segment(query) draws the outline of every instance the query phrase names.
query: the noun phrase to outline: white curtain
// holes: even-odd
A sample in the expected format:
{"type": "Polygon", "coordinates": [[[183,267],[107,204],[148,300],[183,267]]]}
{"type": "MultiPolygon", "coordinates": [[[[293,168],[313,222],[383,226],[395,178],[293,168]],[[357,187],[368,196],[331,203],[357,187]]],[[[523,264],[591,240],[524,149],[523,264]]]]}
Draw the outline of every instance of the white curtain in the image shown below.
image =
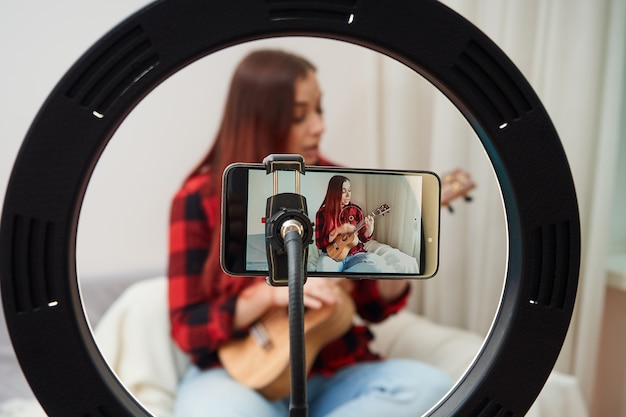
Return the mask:
{"type": "MultiPolygon", "coordinates": [[[[625,116],[624,100],[626,35],[626,3],[622,0],[586,0],[524,1],[456,0],[444,2],[475,24],[497,43],[526,76],[547,109],[558,131],[572,169],[579,201],[583,239],[580,281],[575,315],[556,369],[578,376],[589,403],[591,394],[603,302],[605,269],[609,238],[609,218],[619,143],[625,132],[620,132],[620,120],[625,116]]],[[[390,168],[427,168],[439,173],[458,168],[468,171],[479,186],[472,194],[474,202],[468,205],[460,201],[453,204],[454,213],[442,212],[441,267],[436,279],[416,282],[411,308],[441,323],[463,327],[486,334],[499,304],[507,258],[505,218],[497,182],[482,146],[466,121],[448,99],[410,71],[381,56],[372,58],[372,67],[378,75],[377,97],[381,107],[372,108],[375,132],[383,139],[379,151],[379,165],[390,168]]]]}
{"type": "Polygon", "coordinates": [[[410,182],[407,178],[397,178],[393,181],[381,176],[366,177],[366,185],[368,192],[365,197],[365,202],[367,209],[367,214],[384,204],[389,205],[390,211],[382,218],[377,218],[375,222],[375,235],[377,240],[388,244],[412,256],[419,256],[419,251],[421,235],[421,229],[413,226],[413,219],[421,219],[421,207],[418,203],[421,199],[422,185],[418,177],[412,177],[410,182]]]}

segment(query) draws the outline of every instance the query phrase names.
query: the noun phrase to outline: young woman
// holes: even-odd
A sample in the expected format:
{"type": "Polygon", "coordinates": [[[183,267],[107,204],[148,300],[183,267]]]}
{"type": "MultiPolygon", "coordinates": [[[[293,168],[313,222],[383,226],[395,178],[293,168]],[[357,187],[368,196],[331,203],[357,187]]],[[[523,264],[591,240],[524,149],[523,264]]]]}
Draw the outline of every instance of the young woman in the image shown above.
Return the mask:
{"type": "Polygon", "coordinates": [[[315,228],[316,246],[323,251],[318,260],[317,271],[322,272],[345,272],[374,273],[393,272],[386,264],[383,258],[378,255],[366,252],[364,243],[372,239],[374,228],[374,216],[364,216],[362,209],[351,201],[351,187],[350,180],[344,176],[337,175],[330,179],[325,197],[316,215],[315,228]],[[328,254],[329,250],[338,255],[334,260],[328,254]],[[360,226],[360,230],[354,230],[360,226]]]}
{"type": "MultiPolygon", "coordinates": [[[[221,366],[217,350],[227,342],[246,335],[251,326],[272,308],[288,306],[288,289],[267,286],[264,277],[250,278],[228,276],[221,270],[219,261],[221,177],[224,167],[233,162],[259,162],[270,153],[295,153],[303,155],[307,164],[329,164],[319,154],[318,146],[324,129],[320,91],[314,66],[302,57],[280,51],[264,50],[251,53],[240,63],[233,76],[222,120],[213,145],[173,198],[171,212],[169,254],[169,303],[172,336],[178,345],[191,356],[193,365],[181,381],[177,395],[175,415],[179,417],[230,416],[275,417],[288,415],[289,398],[270,401],[257,392],[237,382],[221,366]]],[[[320,351],[308,379],[309,416],[344,416],[417,415],[432,406],[451,386],[450,378],[438,370],[417,362],[407,361],[382,361],[367,348],[372,335],[364,326],[351,326],[345,333],[320,351]]],[[[341,291],[348,287],[357,312],[366,321],[377,322],[398,311],[405,305],[408,288],[407,282],[365,280],[344,285],[341,279],[309,279],[304,288],[304,302],[307,309],[318,309],[328,305],[339,306],[346,299],[341,291]]]]}

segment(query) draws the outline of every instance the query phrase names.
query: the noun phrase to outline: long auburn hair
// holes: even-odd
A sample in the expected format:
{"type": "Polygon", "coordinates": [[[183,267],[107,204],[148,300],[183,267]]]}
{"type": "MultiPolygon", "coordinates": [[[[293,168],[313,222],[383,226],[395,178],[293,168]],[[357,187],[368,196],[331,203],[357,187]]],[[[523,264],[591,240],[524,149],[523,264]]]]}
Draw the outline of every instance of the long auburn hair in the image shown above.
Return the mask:
{"type": "Polygon", "coordinates": [[[342,209],[341,205],[343,182],[350,181],[347,177],[339,175],[334,175],[329,181],[325,197],[320,207],[324,207],[325,225],[326,230],[324,232],[327,234],[340,225],[340,214],[342,209]]]}
{"type": "Polygon", "coordinates": [[[234,162],[260,162],[267,154],[283,152],[286,148],[288,135],[292,124],[295,93],[295,84],[298,79],[306,77],[309,71],[316,71],[315,66],[305,58],[280,50],[265,49],[255,51],[246,56],[240,63],[233,74],[222,117],[213,145],[189,177],[210,171],[221,174],[226,166],[234,162]]]}
{"type": "MultiPolygon", "coordinates": [[[[220,125],[213,144],[207,153],[190,173],[188,178],[210,172],[212,180],[207,191],[213,195],[221,195],[221,175],[225,168],[233,162],[261,162],[264,157],[272,153],[284,153],[287,148],[287,140],[293,120],[293,110],[295,102],[295,85],[297,80],[306,77],[310,71],[316,71],[315,66],[305,58],[282,50],[264,49],[249,53],[237,67],[232,77],[220,125]]],[[[205,292],[210,296],[227,288],[216,287],[216,282],[213,278],[223,273],[220,264],[220,232],[215,232],[212,237],[211,250],[204,266],[203,281],[205,292]]],[[[250,281],[233,279],[223,283],[228,287],[241,289],[248,285],[250,281]]],[[[217,217],[221,225],[221,212],[217,217]]]]}

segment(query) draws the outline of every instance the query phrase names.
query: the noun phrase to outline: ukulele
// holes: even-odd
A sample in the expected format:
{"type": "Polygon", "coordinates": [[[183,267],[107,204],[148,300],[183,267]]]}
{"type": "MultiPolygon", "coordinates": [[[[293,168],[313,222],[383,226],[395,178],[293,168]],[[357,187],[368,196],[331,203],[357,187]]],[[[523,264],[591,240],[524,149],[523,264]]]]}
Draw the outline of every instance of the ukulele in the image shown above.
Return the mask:
{"type": "Polygon", "coordinates": [[[452,209],[450,203],[456,199],[463,197],[467,202],[471,201],[471,197],[467,194],[477,186],[472,180],[468,172],[457,169],[443,175],[441,182],[442,182],[441,199],[441,207],[447,207],[452,213],[452,209]]]}
{"type": "MultiPolygon", "coordinates": [[[[218,353],[220,361],[230,376],[242,384],[256,390],[269,400],[273,401],[284,397],[290,393],[291,383],[290,378],[288,308],[277,307],[271,309],[252,326],[247,337],[230,341],[219,348],[218,353]]],[[[334,305],[325,305],[319,309],[308,309],[304,315],[305,358],[306,372],[310,371],[315,359],[322,348],[346,332],[351,326],[355,311],[354,301],[345,289],[339,287],[340,302],[334,305]]]]}
{"type": "Polygon", "coordinates": [[[359,243],[358,234],[359,230],[365,226],[365,219],[370,216],[383,215],[389,212],[390,208],[388,204],[383,204],[373,211],[360,222],[355,227],[354,231],[347,233],[337,235],[334,241],[329,244],[326,248],[327,255],[336,261],[342,261],[348,254],[351,249],[359,243]]]}
{"type": "MultiPolygon", "coordinates": [[[[231,377],[246,386],[256,390],[270,401],[281,399],[290,393],[289,321],[287,308],[276,307],[269,310],[254,324],[250,327],[249,334],[243,338],[232,340],[222,345],[218,350],[220,362],[231,377]]],[[[329,343],[335,340],[350,329],[355,312],[354,302],[346,287],[339,286],[338,290],[340,295],[340,302],[335,305],[325,305],[319,309],[307,309],[304,318],[305,354],[306,371],[309,372],[319,352],[329,343]]],[[[475,186],[468,174],[460,170],[456,170],[443,176],[441,206],[449,206],[453,200],[463,197],[469,202],[468,194],[475,186]]]]}

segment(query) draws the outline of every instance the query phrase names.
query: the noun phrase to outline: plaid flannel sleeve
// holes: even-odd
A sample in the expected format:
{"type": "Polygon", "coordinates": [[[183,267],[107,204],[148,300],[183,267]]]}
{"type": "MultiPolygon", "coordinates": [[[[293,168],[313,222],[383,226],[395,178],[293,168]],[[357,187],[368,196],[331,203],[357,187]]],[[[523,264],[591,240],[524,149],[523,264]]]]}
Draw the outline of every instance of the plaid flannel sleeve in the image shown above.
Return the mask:
{"type": "MultiPolygon", "coordinates": [[[[364,216],[362,211],[360,207],[354,206],[351,210],[351,215],[352,213],[355,219],[354,224],[359,224],[364,221],[364,216]]],[[[363,227],[358,231],[358,237],[360,242],[366,242],[372,239],[372,237],[366,235],[366,228],[364,224],[363,227]]]]}
{"type": "Polygon", "coordinates": [[[367,279],[356,281],[352,291],[352,295],[355,301],[358,313],[360,317],[369,322],[374,323],[380,322],[389,316],[400,311],[407,303],[410,287],[409,285],[402,295],[392,302],[388,303],[382,299],[378,290],[377,280],[367,279]]]}
{"type": "MultiPolygon", "coordinates": [[[[220,344],[233,337],[233,322],[236,300],[235,294],[219,294],[215,299],[207,300],[203,285],[203,277],[204,264],[211,250],[220,250],[211,246],[211,235],[215,232],[213,223],[215,219],[212,202],[202,197],[200,193],[181,193],[174,198],[171,209],[168,276],[169,294],[169,306],[172,337],[180,348],[191,355],[194,362],[201,367],[209,366],[218,361],[216,351],[220,344]]],[[[217,281],[223,277],[213,277],[217,281]]]]}

